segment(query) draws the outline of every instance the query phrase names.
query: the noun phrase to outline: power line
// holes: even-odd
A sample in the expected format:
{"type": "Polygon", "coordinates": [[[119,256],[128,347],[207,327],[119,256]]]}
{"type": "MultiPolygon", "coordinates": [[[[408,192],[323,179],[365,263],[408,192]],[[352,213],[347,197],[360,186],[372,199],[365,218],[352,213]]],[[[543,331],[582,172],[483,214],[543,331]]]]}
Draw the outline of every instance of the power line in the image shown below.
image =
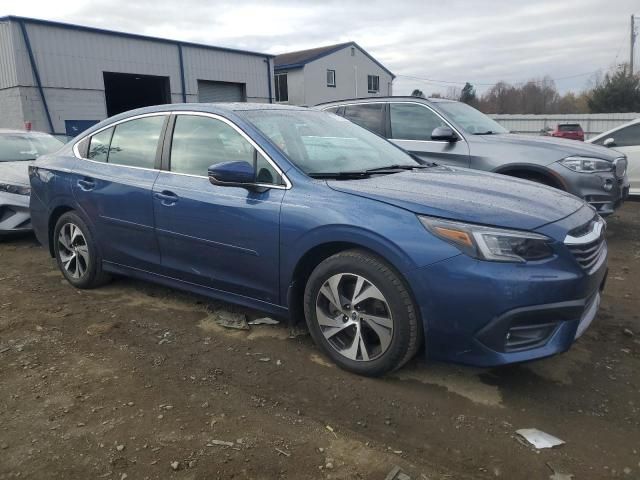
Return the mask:
{"type": "MultiPolygon", "coordinates": [[[[490,87],[502,82],[486,83],[461,81],[439,80],[409,75],[396,74],[397,77],[400,77],[412,79],[424,82],[424,83],[442,86],[442,84],[447,85],[464,85],[469,83],[475,86],[485,86],[490,87]]],[[[603,69],[596,69],[598,70],[560,77],[552,78],[550,79],[554,81],[580,77],[595,74],[603,69]]],[[[542,79],[543,80],[531,80],[515,82],[508,82],[516,85],[531,83],[542,83],[546,80],[542,79]]]]}

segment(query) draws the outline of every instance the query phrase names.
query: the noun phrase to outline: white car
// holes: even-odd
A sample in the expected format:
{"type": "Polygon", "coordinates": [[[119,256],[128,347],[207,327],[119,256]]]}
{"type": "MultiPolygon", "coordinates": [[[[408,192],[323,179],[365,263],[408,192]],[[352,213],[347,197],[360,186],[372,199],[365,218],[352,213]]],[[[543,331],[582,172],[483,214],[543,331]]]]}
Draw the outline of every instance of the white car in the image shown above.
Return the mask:
{"type": "Polygon", "coordinates": [[[64,145],[62,141],[46,133],[21,131],[17,130],[0,129],[0,238],[9,234],[30,231],[31,227],[29,207],[30,192],[28,168],[39,156],[57,151],[64,145]]]}
{"type": "Polygon", "coordinates": [[[628,164],[627,171],[630,184],[630,195],[640,196],[640,118],[639,118],[610,130],[588,140],[589,143],[606,146],[621,152],[627,156],[628,164]]]}

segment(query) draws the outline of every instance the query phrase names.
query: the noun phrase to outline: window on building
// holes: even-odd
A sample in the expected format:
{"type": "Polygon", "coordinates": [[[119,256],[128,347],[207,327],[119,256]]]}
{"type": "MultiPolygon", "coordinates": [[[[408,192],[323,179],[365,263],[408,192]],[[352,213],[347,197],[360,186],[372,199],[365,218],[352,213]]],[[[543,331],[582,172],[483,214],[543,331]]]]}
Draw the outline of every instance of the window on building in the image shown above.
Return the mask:
{"type": "Polygon", "coordinates": [[[114,164],[146,168],[154,168],[158,143],[165,120],[165,115],[140,118],[116,125],[109,149],[108,160],[109,164],[114,164]]]}
{"type": "Polygon", "coordinates": [[[330,87],[335,87],[336,85],[335,70],[328,69],[327,72],[327,86],[330,87]]]}
{"type": "Polygon", "coordinates": [[[368,92],[371,93],[378,93],[379,91],[379,76],[375,75],[368,75],[368,92]]]}
{"type": "Polygon", "coordinates": [[[355,56],[355,47],[351,47],[351,56],[355,56]]]}
{"type": "Polygon", "coordinates": [[[287,73],[281,74],[275,74],[275,88],[276,102],[288,102],[288,92],[287,73]]]}
{"type": "Polygon", "coordinates": [[[351,121],[371,131],[380,135],[383,135],[383,110],[384,104],[380,103],[376,103],[374,104],[364,104],[350,105],[345,107],[345,112],[344,116],[351,121]]]}
{"type": "Polygon", "coordinates": [[[431,140],[431,136],[432,132],[436,127],[447,126],[442,119],[429,109],[421,105],[414,104],[390,103],[391,138],[395,139],[414,140],[431,140]]]}
{"type": "Polygon", "coordinates": [[[114,129],[113,127],[102,131],[92,136],[90,140],[90,144],[87,158],[99,162],[107,162],[109,146],[114,129]]]}

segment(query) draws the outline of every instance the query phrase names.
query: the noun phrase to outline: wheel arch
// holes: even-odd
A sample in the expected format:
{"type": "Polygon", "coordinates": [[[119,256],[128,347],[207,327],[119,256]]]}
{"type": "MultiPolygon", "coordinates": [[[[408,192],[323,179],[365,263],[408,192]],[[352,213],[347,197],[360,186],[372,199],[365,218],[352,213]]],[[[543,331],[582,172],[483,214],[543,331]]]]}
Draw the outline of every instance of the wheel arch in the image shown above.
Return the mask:
{"type": "Polygon", "coordinates": [[[306,249],[295,261],[286,282],[286,301],[289,311],[289,321],[292,325],[298,323],[300,319],[304,319],[304,291],[308,278],[316,267],[322,262],[333,255],[346,250],[359,250],[381,259],[390,265],[404,283],[414,302],[415,307],[419,312],[419,306],[407,277],[401,272],[406,271],[409,259],[396,256],[395,252],[393,253],[386,247],[356,240],[333,240],[315,244],[306,249]]]}
{"type": "Polygon", "coordinates": [[[528,164],[510,164],[494,170],[493,173],[496,173],[523,179],[539,179],[558,189],[567,191],[567,187],[564,181],[560,176],[541,166],[528,164]]]}

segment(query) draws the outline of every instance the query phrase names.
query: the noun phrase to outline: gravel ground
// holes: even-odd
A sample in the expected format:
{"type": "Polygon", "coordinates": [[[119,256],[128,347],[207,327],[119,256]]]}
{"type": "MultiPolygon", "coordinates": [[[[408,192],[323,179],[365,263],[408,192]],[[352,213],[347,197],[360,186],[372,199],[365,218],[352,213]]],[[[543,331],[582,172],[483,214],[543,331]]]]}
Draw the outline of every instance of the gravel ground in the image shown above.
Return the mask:
{"type": "Polygon", "coordinates": [[[546,360],[496,369],[478,369],[416,360],[396,374],[380,379],[359,378],[333,367],[305,335],[292,336],[285,326],[253,326],[247,332],[219,327],[219,316],[231,312],[260,316],[200,297],[133,280],[119,279],[96,291],[77,291],[67,284],[46,252],[29,236],[0,242],[0,478],[129,479],[281,478],[294,479],[385,479],[396,466],[411,479],[505,478],[510,479],[576,479],[640,479],[640,203],[629,202],[609,221],[610,273],[600,313],[587,333],[565,354],[546,360]],[[565,440],[561,447],[538,451],[518,441],[515,430],[534,427],[565,440]]]}

